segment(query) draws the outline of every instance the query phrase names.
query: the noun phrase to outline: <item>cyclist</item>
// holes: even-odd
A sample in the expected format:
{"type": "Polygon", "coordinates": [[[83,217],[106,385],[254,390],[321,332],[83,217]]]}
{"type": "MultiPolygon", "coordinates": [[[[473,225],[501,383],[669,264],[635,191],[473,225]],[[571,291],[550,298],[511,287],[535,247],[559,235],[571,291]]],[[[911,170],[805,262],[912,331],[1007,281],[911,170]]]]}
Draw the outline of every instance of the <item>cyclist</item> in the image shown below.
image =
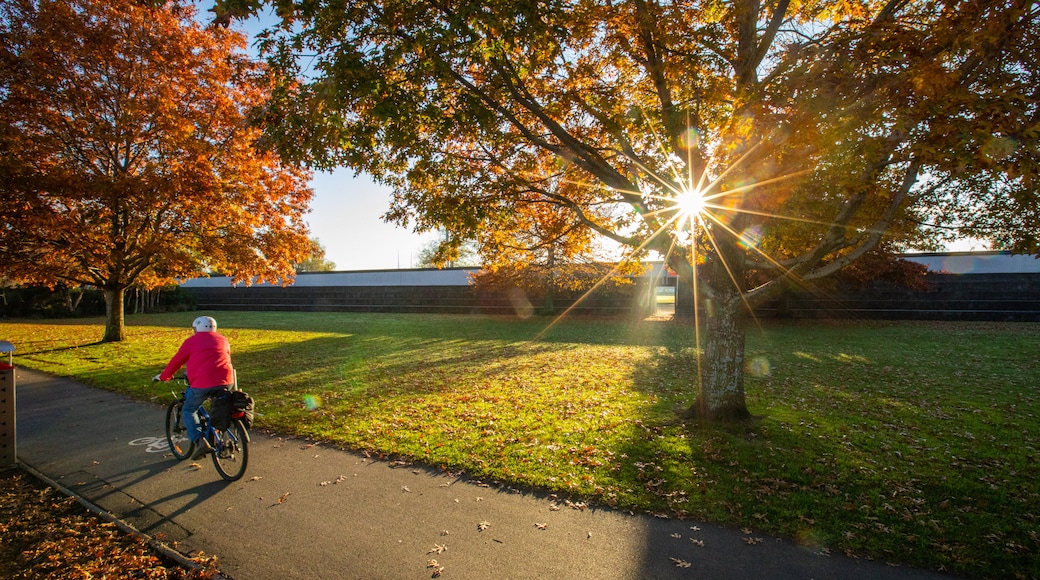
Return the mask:
{"type": "Polygon", "coordinates": [[[191,459],[198,459],[213,451],[213,447],[202,435],[202,429],[197,416],[197,411],[207,398],[214,394],[216,389],[227,390],[234,382],[234,373],[231,360],[229,343],[227,338],[217,332],[217,322],[209,316],[200,316],[193,321],[194,334],[185,340],[163,371],[152,380],[159,381],[170,381],[176,372],[184,365],[189,384],[182,411],[182,422],[192,443],[196,444],[196,450],[191,459]]]}

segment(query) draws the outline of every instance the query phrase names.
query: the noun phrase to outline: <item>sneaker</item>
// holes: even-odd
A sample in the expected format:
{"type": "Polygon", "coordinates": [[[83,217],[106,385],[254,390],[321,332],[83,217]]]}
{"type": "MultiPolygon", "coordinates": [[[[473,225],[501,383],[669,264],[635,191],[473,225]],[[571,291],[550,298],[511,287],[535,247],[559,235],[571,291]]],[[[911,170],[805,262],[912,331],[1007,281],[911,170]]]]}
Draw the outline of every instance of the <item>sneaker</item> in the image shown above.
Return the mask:
{"type": "Polygon", "coordinates": [[[192,460],[197,460],[208,454],[213,452],[214,448],[210,444],[205,438],[200,438],[196,443],[197,447],[195,452],[192,457],[192,460]]]}

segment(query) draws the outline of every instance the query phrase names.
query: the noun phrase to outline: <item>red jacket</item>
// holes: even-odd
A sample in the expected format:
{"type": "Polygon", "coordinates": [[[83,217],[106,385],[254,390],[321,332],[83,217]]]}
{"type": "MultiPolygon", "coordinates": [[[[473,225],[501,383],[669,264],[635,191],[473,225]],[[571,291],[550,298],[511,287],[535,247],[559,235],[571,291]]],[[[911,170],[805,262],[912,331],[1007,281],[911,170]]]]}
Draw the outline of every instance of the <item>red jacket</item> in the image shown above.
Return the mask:
{"type": "Polygon", "coordinates": [[[198,332],[183,342],[180,348],[160,375],[161,380],[170,380],[176,371],[185,366],[188,379],[191,388],[203,389],[220,386],[226,386],[234,384],[234,374],[231,359],[229,342],[224,336],[214,332],[198,332]]]}

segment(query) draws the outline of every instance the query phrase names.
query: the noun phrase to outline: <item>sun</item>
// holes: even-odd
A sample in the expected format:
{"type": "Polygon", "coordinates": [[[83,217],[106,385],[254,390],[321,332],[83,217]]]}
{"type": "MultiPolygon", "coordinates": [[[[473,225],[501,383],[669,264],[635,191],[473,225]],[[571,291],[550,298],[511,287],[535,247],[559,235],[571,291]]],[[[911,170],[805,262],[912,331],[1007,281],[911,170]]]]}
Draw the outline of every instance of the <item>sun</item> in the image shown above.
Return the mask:
{"type": "Polygon", "coordinates": [[[679,211],[691,217],[696,216],[703,212],[705,208],[705,198],[702,192],[696,189],[683,191],[676,200],[679,211]]]}
{"type": "Polygon", "coordinates": [[[706,211],[706,199],[702,190],[694,188],[683,188],[676,196],[673,200],[674,207],[676,211],[676,225],[682,229],[687,223],[692,226],[700,220],[700,216],[706,211]]]}

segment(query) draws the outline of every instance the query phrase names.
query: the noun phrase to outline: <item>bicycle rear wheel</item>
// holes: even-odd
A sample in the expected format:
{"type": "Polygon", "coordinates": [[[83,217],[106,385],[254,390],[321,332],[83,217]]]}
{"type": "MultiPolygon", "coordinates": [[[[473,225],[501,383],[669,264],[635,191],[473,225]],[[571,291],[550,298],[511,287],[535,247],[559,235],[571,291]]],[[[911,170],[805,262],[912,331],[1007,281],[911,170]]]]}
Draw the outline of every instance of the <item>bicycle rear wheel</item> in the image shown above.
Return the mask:
{"type": "Polygon", "coordinates": [[[222,478],[228,481],[236,481],[242,477],[248,464],[248,435],[245,428],[239,420],[232,420],[231,425],[226,429],[217,430],[214,443],[215,450],[212,455],[215,468],[222,478]]]}
{"type": "Polygon", "coordinates": [[[175,400],[170,403],[167,408],[165,424],[166,432],[166,439],[170,450],[177,460],[183,460],[191,456],[194,449],[194,445],[188,437],[186,430],[182,423],[181,414],[183,404],[183,400],[175,400]]]}

